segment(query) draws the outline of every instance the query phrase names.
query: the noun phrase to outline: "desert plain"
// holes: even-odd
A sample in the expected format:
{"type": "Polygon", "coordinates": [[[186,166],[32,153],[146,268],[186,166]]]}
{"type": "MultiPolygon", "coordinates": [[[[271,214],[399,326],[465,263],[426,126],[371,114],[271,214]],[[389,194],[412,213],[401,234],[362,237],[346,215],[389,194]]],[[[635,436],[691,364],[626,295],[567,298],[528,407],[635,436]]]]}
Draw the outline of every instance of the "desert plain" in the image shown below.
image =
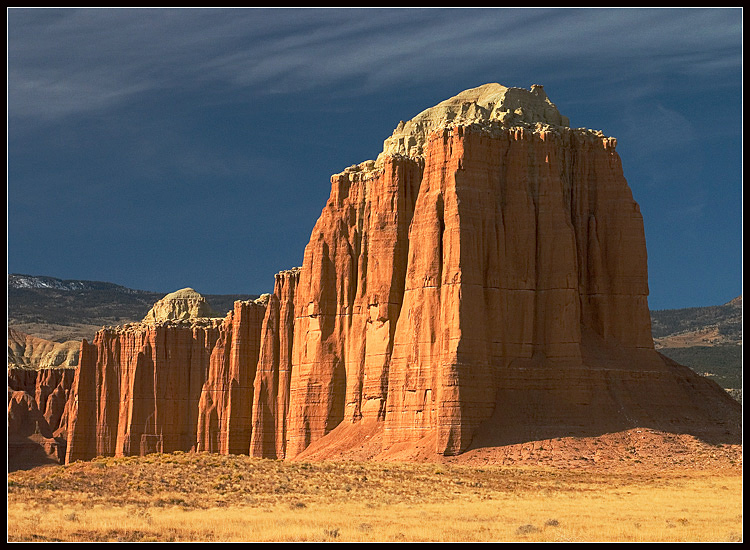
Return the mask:
{"type": "Polygon", "coordinates": [[[296,542],[489,542],[493,541],[548,542],[737,542],[742,540],[742,454],[740,445],[708,445],[693,437],[646,430],[633,430],[599,438],[559,439],[470,452],[458,457],[441,457],[439,462],[404,462],[396,460],[359,460],[357,456],[335,461],[276,460],[237,455],[180,452],[115,458],[105,457],[63,465],[42,466],[8,473],[8,541],[212,542],[233,541],[296,542]]]}

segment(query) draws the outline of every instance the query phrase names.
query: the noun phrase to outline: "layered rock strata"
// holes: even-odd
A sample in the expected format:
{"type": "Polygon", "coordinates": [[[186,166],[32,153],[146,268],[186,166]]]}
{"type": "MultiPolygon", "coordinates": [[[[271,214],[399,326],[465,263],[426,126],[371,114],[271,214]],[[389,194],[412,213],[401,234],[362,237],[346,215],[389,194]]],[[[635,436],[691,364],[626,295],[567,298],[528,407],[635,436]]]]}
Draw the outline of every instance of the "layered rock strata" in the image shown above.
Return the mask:
{"type": "Polygon", "coordinates": [[[251,301],[237,301],[225,318],[194,317],[195,313],[175,318],[172,307],[164,307],[165,301],[151,311],[161,311],[160,315],[149,315],[144,322],[99,330],[92,343],[82,341],[79,366],[69,399],[70,407],[66,461],[84,460],[99,456],[141,455],[153,452],[206,451],[227,454],[248,454],[253,447],[262,455],[283,454],[285,443],[277,440],[277,433],[283,433],[288,406],[291,334],[291,303],[298,272],[293,270],[277,274],[277,293],[251,301]]]}
{"type": "Polygon", "coordinates": [[[596,131],[569,128],[540,85],[528,90],[509,89],[495,84],[466,91],[398,126],[375,162],[363,163],[333,177],[331,196],[306,247],[297,296],[293,372],[287,457],[293,457],[340,426],[375,418],[382,420],[383,451],[427,439],[439,454],[458,454],[469,447],[477,434],[490,434],[495,442],[544,434],[596,433],[640,424],[687,431],[709,426],[736,434],[739,408],[699,377],[668,362],[654,351],[650,333],[645,236],[640,212],[624,177],[615,139],[596,131]],[[714,397],[697,406],[688,396],[692,385],[714,397]],[[668,395],[684,396],[673,403],[668,395]]]}
{"type": "Polygon", "coordinates": [[[252,425],[253,387],[260,352],[261,330],[266,306],[263,302],[237,301],[233,310],[222,323],[218,339],[211,353],[205,382],[203,383],[198,407],[197,450],[237,454],[248,454],[252,425]]]}
{"type": "Polygon", "coordinates": [[[290,407],[290,391],[293,365],[292,354],[294,331],[294,302],[300,275],[300,268],[279,272],[275,278],[274,291],[269,297],[261,329],[260,348],[253,388],[252,426],[249,453],[253,456],[280,459],[286,457],[287,435],[287,423],[290,407]]]}
{"type": "Polygon", "coordinates": [[[294,347],[288,428],[288,455],[294,456],[343,421],[356,421],[363,417],[384,420],[394,333],[403,298],[406,272],[406,255],[409,249],[408,231],[418,194],[422,170],[420,163],[405,157],[387,157],[381,168],[373,170],[366,166],[353,168],[333,177],[331,197],[315,227],[305,251],[295,303],[294,347]]]}
{"type": "Polygon", "coordinates": [[[8,459],[9,469],[26,468],[39,463],[50,462],[60,463],[64,460],[67,440],[68,404],[68,397],[74,381],[75,368],[50,368],[34,369],[9,367],[7,371],[8,387],[7,428],[8,459]]]}
{"type": "Polygon", "coordinates": [[[80,342],[76,341],[56,342],[33,336],[9,327],[8,332],[8,350],[7,363],[9,368],[34,370],[56,368],[71,369],[77,367],[80,342]]]}
{"type": "Polygon", "coordinates": [[[208,320],[204,322],[166,322],[153,325],[136,324],[104,329],[97,333],[92,343],[82,342],[78,369],[70,398],[72,402],[68,428],[67,461],[110,455],[125,455],[188,450],[196,446],[199,400],[214,348],[221,331],[221,320],[208,320]]]}
{"type": "Polygon", "coordinates": [[[139,325],[100,331],[92,344],[82,343],[68,430],[68,461],[103,454],[126,454],[191,449],[293,459],[312,447],[334,449],[376,433],[382,455],[427,442],[436,454],[453,455],[477,445],[497,445],[576,434],[593,435],[640,426],[702,434],[706,437],[735,437],[739,432],[740,406],[711,382],[660,356],[654,349],[650,331],[645,238],[640,211],[625,180],[615,140],[597,131],[570,128],[539,85],[526,90],[491,84],[464,92],[398,126],[377,159],[353,166],[331,178],[331,194],[312,232],[301,268],[277,274],[273,293],[256,302],[238,302],[226,318],[205,319],[193,295],[190,308],[160,305],[139,325]]]}

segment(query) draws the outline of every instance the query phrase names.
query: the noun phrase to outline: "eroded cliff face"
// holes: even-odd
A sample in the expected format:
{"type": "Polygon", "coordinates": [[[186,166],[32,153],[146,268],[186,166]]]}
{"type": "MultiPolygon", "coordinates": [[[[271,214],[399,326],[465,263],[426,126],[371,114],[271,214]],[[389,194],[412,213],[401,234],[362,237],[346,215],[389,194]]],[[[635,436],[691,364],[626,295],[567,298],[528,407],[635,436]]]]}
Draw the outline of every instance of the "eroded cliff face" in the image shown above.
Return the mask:
{"type": "Polygon", "coordinates": [[[99,456],[132,455],[194,449],[197,443],[199,409],[198,405],[211,358],[222,328],[221,320],[208,320],[204,323],[184,322],[166,322],[153,325],[137,324],[98,331],[92,343],[82,341],[79,365],[70,398],[71,404],[68,427],[67,462],[99,456]]]}
{"type": "Polygon", "coordinates": [[[176,317],[173,308],[163,301],[143,322],[99,330],[92,343],[82,341],[79,366],[70,394],[66,461],[84,460],[99,456],[145,455],[152,452],[205,451],[227,454],[256,454],[260,456],[283,456],[285,443],[279,434],[283,434],[288,407],[292,316],[292,302],[299,271],[293,270],[277,274],[275,294],[252,301],[237,301],[225,318],[196,317],[195,313],[176,317]]]}
{"type": "Polygon", "coordinates": [[[558,371],[583,362],[587,342],[583,335],[588,328],[606,343],[623,350],[653,349],[647,300],[646,250],[641,216],[625,181],[613,141],[598,134],[560,127],[486,130],[470,126],[434,132],[427,145],[426,167],[411,227],[406,289],[391,362],[384,445],[417,440],[434,432],[437,452],[451,455],[466,450],[479,426],[491,417],[510,372],[558,371]]]}
{"type": "Polygon", "coordinates": [[[405,157],[388,157],[380,168],[374,169],[370,166],[355,167],[333,177],[331,196],[312,233],[310,242],[306,248],[295,300],[295,318],[287,454],[293,456],[345,420],[350,422],[365,418],[384,419],[388,384],[388,375],[394,335],[403,297],[407,254],[409,249],[408,232],[418,192],[422,169],[420,163],[405,157]]]}
{"type": "Polygon", "coordinates": [[[234,309],[222,323],[220,335],[210,355],[210,363],[200,396],[198,424],[197,450],[233,454],[248,454],[252,429],[253,388],[260,350],[262,324],[265,313],[265,304],[260,301],[239,301],[234,303],[234,309]]]}
{"type": "MultiPolygon", "coordinates": [[[[73,384],[75,373],[75,368],[61,367],[57,368],[30,369],[14,368],[9,368],[7,372],[9,392],[25,392],[33,399],[36,408],[42,415],[52,434],[59,435],[65,428],[67,421],[67,414],[66,407],[68,394],[73,384]]],[[[9,433],[15,432],[10,427],[9,419],[9,433]]]]}
{"type": "MultiPolygon", "coordinates": [[[[446,455],[461,453],[472,445],[499,445],[572,434],[593,435],[640,426],[671,430],[738,435],[741,407],[714,384],[657,354],[651,340],[645,241],[642,218],[624,176],[615,140],[597,131],[570,128],[540,85],[524,90],[492,84],[463,92],[397,127],[377,159],[353,166],[331,178],[331,194],[312,232],[301,268],[277,274],[273,293],[256,302],[238,302],[225,319],[177,321],[200,301],[190,295],[192,307],[134,326],[100,331],[92,344],[82,343],[68,426],[68,461],[103,454],[127,454],[190,449],[288,459],[324,446],[332,456],[356,439],[356,430],[376,435],[381,455],[420,444],[446,455]]],[[[175,311],[163,305],[153,311],[175,311]]]]}
{"type": "Polygon", "coordinates": [[[260,348],[253,388],[252,428],[249,452],[252,456],[280,459],[286,457],[287,423],[290,405],[290,389],[292,370],[292,346],[294,334],[294,302],[299,280],[299,268],[276,273],[274,291],[269,297],[261,329],[260,348]]]}
{"type": "Polygon", "coordinates": [[[617,347],[651,349],[645,242],[641,217],[623,175],[613,141],[594,132],[548,127],[516,128],[460,126],[431,133],[422,158],[387,157],[379,169],[347,172],[334,177],[331,198],[319,220],[305,254],[298,296],[289,444],[290,454],[299,452],[343,421],[356,421],[368,415],[385,421],[385,445],[418,440],[436,431],[438,453],[457,453],[469,446],[474,432],[494,411],[502,372],[543,356],[545,362],[582,363],[584,326],[617,347]]]}
{"type": "Polygon", "coordinates": [[[740,407],[719,388],[660,356],[653,349],[647,300],[647,259],[642,217],[623,174],[615,140],[597,131],[569,128],[540,85],[524,91],[492,84],[464,92],[398,126],[377,159],[332,177],[332,192],[306,248],[297,297],[287,458],[317,445],[335,453],[336,427],[361,424],[368,431],[373,417],[381,423],[382,452],[427,443],[439,454],[458,454],[480,440],[489,445],[572,434],[593,435],[639,426],[694,432],[711,425],[717,433],[738,433],[740,407]],[[695,404],[689,393],[712,395],[695,404]]]}
{"type": "Polygon", "coordinates": [[[9,367],[7,372],[8,384],[7,432],[8,466],[10,470],[27,467],[46,462],[59,463],[64,461],[67,435],[68,407],[68,396],[74,381],[75,370],[71,368],[52,368],[34,369],[9,367]]]}

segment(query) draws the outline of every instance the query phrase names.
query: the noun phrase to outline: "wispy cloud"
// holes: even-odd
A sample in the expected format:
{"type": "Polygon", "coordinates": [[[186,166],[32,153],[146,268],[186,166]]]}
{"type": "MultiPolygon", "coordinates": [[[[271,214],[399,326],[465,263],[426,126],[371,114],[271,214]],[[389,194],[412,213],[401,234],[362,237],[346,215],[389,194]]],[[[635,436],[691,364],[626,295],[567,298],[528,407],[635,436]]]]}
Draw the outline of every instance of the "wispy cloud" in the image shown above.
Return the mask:
{"type": "Polygon", "coordinates": [[[480,68],[495,74],[504,67],[537,66],[572,74],[582,71],[594,78],[613,77],[627,65],[631,79],[643,74],[695,71],[719,76],[741,66],[741,11],[735,10],[545,9],[238,9],[10,9],[8,16],[8,104],[10,117],[53,117],[112,106],[142,92],[207,84],[265,92],[320,90],[344,83],[369,90],[416,81],[428,82],[480,68]]]}

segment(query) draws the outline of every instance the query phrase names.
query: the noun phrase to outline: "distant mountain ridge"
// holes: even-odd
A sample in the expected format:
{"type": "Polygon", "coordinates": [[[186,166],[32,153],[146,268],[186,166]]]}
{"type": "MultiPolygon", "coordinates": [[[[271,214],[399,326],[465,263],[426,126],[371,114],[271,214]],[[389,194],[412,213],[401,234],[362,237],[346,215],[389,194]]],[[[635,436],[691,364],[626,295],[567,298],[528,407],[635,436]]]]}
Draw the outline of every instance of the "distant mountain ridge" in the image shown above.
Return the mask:
{"type": "MultiPolygon", "coordinates": [[[[8,326],[28,334],[58,342],[85,338],[90,340],[98,329],[105,326],[141,321],[157,301],[176,289],[171,289],[160,292],[138,290],[108,282],[81,280],[68,280],[47,276],[38,276],[22,274],[8,274],[8,326]]],[[[219,295],[203,294],[206,300],[220,316],[231,310],[235,300],[257,299],[258,294],[239,294],[219,295]]]]}
{"type": "Polygon", "coordinates": [[[742,344],[742,295],[722,305],[651,311],[652,325],[652,333],[657,347],[683,347],[687,345],[716,344],[742,344]]]}
{"type": "Polygon", "coordinates": [[[106,282],[82,280],[65,280],[47,276],[37,276],[18,274],[8,274],[8,289],[50,289],[66,291],[99,290],[109,290],[122,292],[128,294],[137,294],[148,291],[136,290],[112,283],[106,282]]]}
{"type": "Polygon", "coordinates": [[[742,400],[743,375],[742,364],[742,295],[723,305],[652,311],[652,331],[655,347],[659,352],[705,376],[711,377],[737,399],[742,400]]]}

